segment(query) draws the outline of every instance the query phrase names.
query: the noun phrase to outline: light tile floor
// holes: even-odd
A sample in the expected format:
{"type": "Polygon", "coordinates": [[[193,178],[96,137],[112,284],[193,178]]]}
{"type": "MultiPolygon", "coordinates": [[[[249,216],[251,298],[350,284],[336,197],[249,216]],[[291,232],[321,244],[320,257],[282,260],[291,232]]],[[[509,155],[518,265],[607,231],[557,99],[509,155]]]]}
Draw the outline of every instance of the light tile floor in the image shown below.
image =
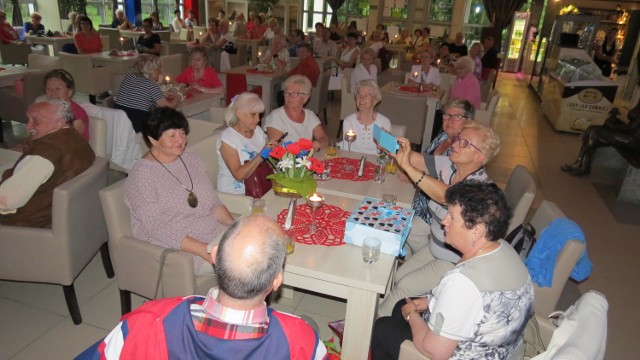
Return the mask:
{"type": "MultiPolygon", "coordinates": [[[[611,186],[605,185],[604,195],[598,192],[590,177],[574,178],[559,171],[561,164],[572,162],[579,147],[579,136],[555,132],[542,114],[539,102],[525,82],[514,75],[500,73],[497,88],[503,94],[494,116],[493,125],[503,141],[501,152],[488,166],[488,170],[499,186],[504,186],[512,169],[520,163],[530,170],[536,179],[539,188],[534,207],[544,198],[555,201],[569,218],[581,225],[588,240],[589,255],[594,264],[592,277],[580,284],[568,283],[558,308],[564,309],[586,291],[596,289],[606,294],[610,304],[607,359],[636,359],[638,350],[637,339],[640,329],[640,314],[635,303],[640,299],[640,277],[635,276],[640,272],[640,226],[618,223],[605,205],[607,195],[612,196],[611,186]]],[[[98,255],[77,278],[76,287],[84,321],[81,326],[74,326],[68,314],[61,286],[0,281],[0,359],[69,359],[106,334],[117,323],[120,313],[117,287],[114,281],[106,278],[98,255]]],[[[296,292],[293,299],[279,299],[272,304],[279,310],[312,317],[319,325],[322,339],[329,339],[333,335],[326,325],[330,321],[344,318],[345,303],[339,299],[327,298],[311,293],[296,292]]],[[[339,106],[335,99],[329,110],[328,134],[337,134],[339,106]]],[[[5,121],[5,132],[20,133],[20,128],[12,129],[5,121]]],[[[640,213],[640,206],[626,206],[627,211],[640,213]]],[[[133,295],[134,308],[143,302],[142,298],[133,295]]],[[[9,136],[9,144],[14,140],[9,136]]]]}

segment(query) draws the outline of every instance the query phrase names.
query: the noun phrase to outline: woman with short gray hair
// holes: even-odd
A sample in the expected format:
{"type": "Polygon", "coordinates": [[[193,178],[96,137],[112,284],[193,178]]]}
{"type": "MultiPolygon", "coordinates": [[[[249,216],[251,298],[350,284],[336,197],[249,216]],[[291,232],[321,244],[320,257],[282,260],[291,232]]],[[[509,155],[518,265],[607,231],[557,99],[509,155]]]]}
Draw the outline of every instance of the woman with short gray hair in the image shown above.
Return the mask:
{"type": "Polygon", "coordinates": [[[476,110],[480,108],[481,100],[480,86],[478,80],[473,73],[475,66],[474,60],[471,57],[465,56],[458,59],[454,64],[454,72],[457,76],[455,81],[450,90],[450,99],[464,99],[470,102],[476,110]]]}
{"type": "Polygon", "coordinates": [[[373,128],[375,124],[385,130],[390,131],[391,127],[391,122],[386,116],[374,111],[374,107],[379,103],[382,97],[378,86],[376,82],[372,80],[362,80],[356,84],[354,93],[356,105],[358,110],[357,112],[346,117],[344,120],[343,128],[345,131],[352,130],[356,132],[357,136],[356,140],[351,145],[351,150],[362,153],[369,154],[377,154],[377,146],[373,138],[373,128]]]}
{"type": "Polygon", "coordinates": [[[142,54],[134,64],[134,68],[135,72],[126,74],[121,84],[115,101],[114,108],[124,110],[132,123],[135,132],[140,132],[142,128],[142,124],[145,120],[149,112],[157,107],[167,107],[176,108],[180,103],[181,97],[174,94],[167,96],[163,93],[156,81],[159,80],[161,72],[161,63],[158,57],[154,55],[142,54]]]}
{"type": "Polygon", "coordinates": [[[260,115],[264,110],[264,105],[261,99],[254,93],[245,92],[236,97],[228,107],[225,114],[225,122],[228,127],[221,132],[216,144],[216,150],[219,167],[217,178],[217,190],[221,192],[240,194],[245,194],[244,179],[253,174],[263,160],[259,153],[265,148],[273,148],[278,141],[268,141],[265,132],[259,127],[260,115]]]}

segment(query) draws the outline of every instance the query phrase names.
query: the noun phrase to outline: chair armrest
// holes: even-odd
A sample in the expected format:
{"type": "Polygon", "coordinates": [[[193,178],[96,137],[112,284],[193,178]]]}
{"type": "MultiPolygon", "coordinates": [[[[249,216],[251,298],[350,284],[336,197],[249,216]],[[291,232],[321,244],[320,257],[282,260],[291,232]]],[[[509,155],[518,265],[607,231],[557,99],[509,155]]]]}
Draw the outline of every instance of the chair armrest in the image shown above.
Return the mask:
{"type": "Polygon", "coordinates": [[[98,67],[93,69],[93,74],[92,74],[95,87],[94,88],[96,92],[103,92],[111,90],[112,84],[111,78],[116,72],[113,66],[106,66],[102,67],[98,67]]]}
{"type": "Polygon", "coordinates": [[[430,359],[419,351],[411,340],[405,340],[401,345],[398,360],[428,360],[430,359]]]}
{"type": "Polygon", "coordinates": [[[233,215],[246,215],[250,213],[250,205],[252,198],[248,196],[237,194],[233,194],[218,192],[218,196],[225,205],[229,211],[233,215]]]}

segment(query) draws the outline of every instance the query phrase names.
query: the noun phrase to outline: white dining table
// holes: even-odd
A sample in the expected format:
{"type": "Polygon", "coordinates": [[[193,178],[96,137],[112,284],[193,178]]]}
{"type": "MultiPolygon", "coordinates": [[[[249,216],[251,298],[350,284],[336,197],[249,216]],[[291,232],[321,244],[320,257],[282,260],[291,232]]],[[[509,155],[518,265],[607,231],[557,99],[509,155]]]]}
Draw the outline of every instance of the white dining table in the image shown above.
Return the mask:
{"type": "Polygon", "coordinates": [[[39,71],[35,69],[30,69],[26,67],[20,66],[4,65],[0,65],[0,87],[10,87],[14,86],[15,81],[22,79],[25,73],[30,72],[39,71]]]}
{"type": "MultiPolygon", "coordinates": [[[[346,244],[338,246],[309,245],[296,243],[294,253],[287,256],[285,264],[283,281],[285,285],[345,299],[347,303],[342,346],[342,359],[367,359],[369,350],[373,326],[376,316],[379,296],[386,292],[391,283],[392,275],[396,265],[396,257],[381,253],[378,261],[372,264],[363,263],[361,248],[352,244],[346,244]]],[[[278,214],[288,206],[290,199],[276,196],[271,189],[263,198],[267,204],[266,214],[275,219],[278,214]]],[[[350,212],[358,206],[359,200],[343,196],[324,193],[325,203],[336,206],[350,212]]],[[[318,187],[318,192],[325,191],[318,187]]]]}
{"type": "Polygon", "coordinates": [[[74,37],[70,36],[58,36],[48,37],[46,36],[42,37],[31,35],[26,35],[25,38],[28,44],[37,44],[44,45],[48,47],[50,46],[52,50],[52,55],[50,51],[49,53],[50,55],[57,56],[60,51],[61,51],[64,44],[74,44],[74,37]]]}
{"type": "Polygon", "coordinates": [[[90,54],[86,54],[86,56],[90,57],[94,66],[114,66],[114,69],[119,73],[124,74],[133,71],[133,65],[140,56],[136,54],[131,56],[114,56],[110,55],[110,51],[102,51],[104,52],[90,54]]]}
{"type": "Polygon", "coordinates": [[[262,97],[265,107],[264,114],[269,114],[274,107],[275,95],[277,91],[286,78],[287,73],[283,71],[276,71],[268,73],[264,72],[251,72],[251,70],[255,68],[251,66],[240,66],[229,69],[223,72],[219,73],[221,80],[227,89],[227,85],[226,74],[244,74],[248,85],[258,86],[262,86],[262,97]]]}

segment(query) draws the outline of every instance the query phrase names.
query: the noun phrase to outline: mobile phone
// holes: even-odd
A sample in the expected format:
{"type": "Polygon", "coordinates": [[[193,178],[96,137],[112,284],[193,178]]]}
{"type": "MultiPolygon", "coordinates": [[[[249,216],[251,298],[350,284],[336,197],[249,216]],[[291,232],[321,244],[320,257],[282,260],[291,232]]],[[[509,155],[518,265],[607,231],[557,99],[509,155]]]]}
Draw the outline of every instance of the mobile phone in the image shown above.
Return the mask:
{"type": "Polygon", "coordinates": [[[284,132],[286,133],[283,133],[279,139],[277,141],[278,144],[282,142],[284,139],[285,138],[288,136],[288,132],[284,132]]]}
{"type": "Polygon", "coordinates": [[[396,137],[389,133],[385,131],[378,125],[374,123],[373,134],[374,139],[378,144],[378,145],[390,153],[396,154],[399,148],[399,144],[396,137]]]}

